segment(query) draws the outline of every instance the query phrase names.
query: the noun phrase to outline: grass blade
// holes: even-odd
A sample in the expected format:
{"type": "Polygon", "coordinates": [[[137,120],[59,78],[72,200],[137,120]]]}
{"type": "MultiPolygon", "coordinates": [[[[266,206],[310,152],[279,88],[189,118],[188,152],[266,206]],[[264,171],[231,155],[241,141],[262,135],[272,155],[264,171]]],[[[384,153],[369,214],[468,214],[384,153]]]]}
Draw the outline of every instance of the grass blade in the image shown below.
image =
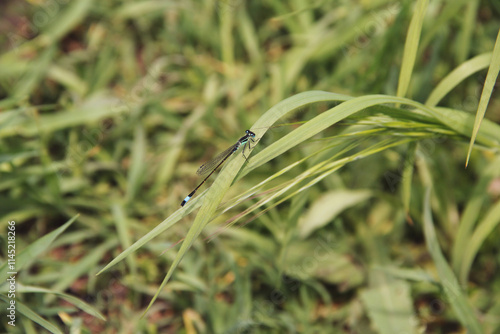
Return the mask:
{"type": "Polygon", "coordinates": [[[477,135],[486,111],[493,89],[495,86],[497,77],[500,70],[500,30],[499,30],[496,41],[494,49],[492,56],[492,60],[487,74],[477,111],[472,134],[470,141],[468,153],[467,152],[466,167],[468,164],[473,145],[477,135]]]}
{"type": "Polygon", "coordinates": [[[126,200],[129,204],[135,197],[140,188],[144,175],[144,171],[146,167],[145,163],[146,159],[145,155],[146,153],[146,139],[144,131],[142,125],[137,125],[135,129],[134,141],[132,146],[131,159],[131,165],[129,170],[126,195],[126,200]]]}
{"type": "Polygon", "coordinates": [[[423,215],[424,231],[427,247],[432,257],[437,269],[442,286],[451,306],[457,315],[457,318],[468,331],[473,334],[480,334],[483,332],[475,315],[475,312],[470,305],[461,288],[456,277],[446,261],[444,256],[441,251],[437,238],[431,213],[430,200],[431,189],[428,187],[424,201],[424,210],[423,215]]]}
{"type": "Polygon", "coordinates": [[[459,276],[461,282],[466,282],[474,259],[477,255],[478,251],[483,244],[486,239],[495,229],[500,223],[500,200],[496,204],[491,207],[486,214],[485,218],[478,224],[478,226],[470,238],[464,251],[464,257],[461,262],[461,266],[459,276]]]}
{"type": "MultiPolygon", "coordinates": [[[[452,266],[455,273],[459,274],[463,265],[464,255],[470,242],[470,238],[473,232],[476,223],[483,207],[489,200],[489,196],[487,190],[491,182],[500,175],[500,170],[498,167],[500,164],[500,157],[497,157],[486,167],[481,177],[477,182],[470,196],[462,215],[454,242],[452,256],[452,266]]],[[[461,283],[466,283],[462,279],[461,283]]]]}
{"type": "Polygon", "coordinates": [[[409,27],[405,44],[397,91],[397,96],[402,97],[406,96],[409,87],[414,66],[419,44],[423,22],[427,8],[428,0],[420,0],[416,3],[415,12],[413,16],[409,27]]]}
{"type": "MultiPolygon", "coordinates": [[[[20,301],[16,300],[16,312],[22,315],[41,326],[51,333],[63,334],[63,332],[57,327],[48,321],[41,317],[34,311],[25,304],[20,301]]],[[[0,299],[9,305],[10,299],[0,293],[0,299]]]]}
{"type": "Polygon", "coordinates": [[[106,320],[105,316],[95,308],[88,304],[82,300],[71,295],[65,293],[39,287],[33,286],[25,286],[21,284],[17,284],[18,291],[24,294],[27,293],[35,293],[54,294],[58,296],[67,301],[88,314],[101,319],[102,320],[106,320]]]}
{"type": "Polygon", "coordinates": [[[445,96],[458,85],[471,75],[488,67],[491,61],[492,53],[490,52],[475,57],[465,62],[456,68],[445,77],[440,82],[431,93],[425,103],[428,106],[434,106],[438,104],[444,96],[445,96]]]}
{"type": "MultiPolygon", "coordinates": [[[[79,215],[76,215],[63,225],[55,230],[47,234],[31,244],[25,249],[20,252],[16,257],[16,261],[15,270],[19,271],[28,263],[32,261],[43,254],[49,247],[56,238],[62,233],[77,219],[79,215]]],[[[8,269],[8,262],[5,262],[0,268],[0,278],[3,283],[8,276],[7,272],[13,271],[8,269]]]]}

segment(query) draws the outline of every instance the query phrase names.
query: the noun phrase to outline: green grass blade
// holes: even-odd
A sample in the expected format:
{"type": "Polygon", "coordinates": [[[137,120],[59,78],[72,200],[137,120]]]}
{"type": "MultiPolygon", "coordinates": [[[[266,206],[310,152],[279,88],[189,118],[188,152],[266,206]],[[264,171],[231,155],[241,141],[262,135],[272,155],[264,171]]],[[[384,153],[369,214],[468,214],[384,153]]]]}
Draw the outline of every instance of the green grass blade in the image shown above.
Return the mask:
{"type": "Polygon", "coordinates": [[[256,30],[249,16],[248,12],[244,10],[240,10],[238,13],[238,23],[237,27],[240,31],[246,50],[248,53],[252,62],[260,64],[262,61],[262,56],[260,52],[257,36],[256,30]]]}
{"type": "Polygon", "coordinates": [[[141,124],[138,124],[135,129],[134,141],[132,146],[131,159],[131,164],[128,175],[127,181],[126,201],[128,203],[134,199],[136,195],[140,188],[145,172],[146,164],[145,166],[146,158],[146,140],[144,130],[141,124]]]}
{"type": "Polygon", "coordinates": [[[10,154],[0,154],[0,164],[7,162],[12,163],[14,163],[16,159],[17,160],[23,160],[27,158],[37,156],[41,153],[38,151],[27,151],[23,152],[19,152],[10,154]]]}
{"type": "Polygon", "coordinates": [[[105,316],[95,308],[82,300],[71,295],[62,292],[54,291],[49,289],[33,286],[25,286],[21,284],[17,284],[17,290],[23,294],[28,293],[37,293],[50,294],[54,294],[67,301],[76,307],[80,309],[88,314],[101,319],[102,320],[106,320],[105,316]]]}
{"type": "Polygon", "coordinates": [[[96,274],[98,275],[107,270],[118,263],[156,237],[167,230],[185,216],[191,212],[199,206],[198,200],[199,196],[190,200],[188,205],[184,206],[185,210],[178,210],[137,241],[129,247],[123,251],[102,269],[96,274]]]}
{"type": "Polygon", "coordinates": [[[402,185],[401,189],[403,205],[407,218],[411,223],[411,218],[409,214],[410,210],[410,204],[412,189],[412,183],[414,171],[414,164],[416,157],[417,147],[417,143],[410,143],[407,153],[407,156],[404,162],[402,178],[402,185]]]}
{"type": "Polygon", "coordinates": [[[151,0],[153,1],[129,2],[124,2],[121,7],[117,8],[115,13],[115,19],[127,20],[128,19],[135,19],[142,18],[148,15],[153,15],[161,13],[166,10],[171,9],[178,7],[180,3],[172,1],[161,1],[151,0]]]}
{"type": "MultiPolygon", "coordinates": [[[[417,102],[408,99],[383,95],[369,95],[352,99],[347,99],[336,94],[330,97],[332,98],[331,102],[345,100],[341,104],[322,113],[289,134],[281,138],[251,158],[241,174],[244,175],[251,170],[269,161],[341,120],[347,117],[367,108],[383,104],[404,104],[419,109],[460,134],[469,136],[471,128],[470,122],[471,116],[464,112],[439,108],[429,108],[417,102]]],[[[492,122],[488,122],[488,127],[480,137],[486,144],[497,146],[500,141],[500,127],[492,122]]],[[[265,131],[254,130],[260,138],[265,131]]],[[[267,124],[258,120],[259,127],[267,124]]],[[[269,125],[273,124],[276,120],[271,120],[269,125]]],[[[328,98],[327,94],[324,98],[328,98]]]]}
{"type": "Polygon", "coordinates": [[[79,77],[75,72],[65,68],[56,64],[51,64],[47,71],[47,77],[57,82],[66,87],[68,91],[72,91],[80,96],[85,96],[88,90],[88,86],[86,82],[79,77]]]}
{"type": "Polygon", "coordinates": [[[478,12],[479,0],[474,0],[472,1],[468,1],[464,9],[464,16],[465,18],[462,22],[461,30],[456,44],[457,45],[456,60],[457,63],[461,63],[465,61],[469,55],[470,51],[471,38],[476,28],[476,17],[478,16],[478,12]]]}
{"type": "Polygon", "coordinates": [[[106,117],[112,117],[117,116],[129,108],[124,104],[119,104],[117,99],[104,95],[96,95],[84,101],[85,103],[67,111],[62,111],[57,113],[43,114],[39,115],[32,109],[28,109],[20,113],[15,114],[11,120],[12,126],[0,128],[0,138],[9,137],[20,135],[29,137],[38,135],[40,131],[51,133],[55,131],[71,127],[98,121],[106,117]]]}
{"type": "Polygon", "coordinates": [[[218,11],[221,22],[220,29],[221,50],[220,51],[222,58],[222,62],[224,65],[226,70],[225,73],[231,77],[235,74],[233,70],[234,66],[235,54],[234,56],[235,46],[233,33],[234,25],[234,15],[233,10],[223,7],[218,11]]]}
{"type": "MultiPolygon", "coordinates": [[[[91,270],[97,267],[97,266],[104,256],[113,249],[117,247],[118,241],[114,238],[110,238],[110,239],[96,247],[90,252],[81,258],[78,262],[65,266],[61,272],[60,279],[52,286],[52,290],[57,291],[63,291],[70,287],[72,283],[76,281],[76,279],[83,275],[88,275],[91,270]]],[[[49,302],[54,299],[54,295],[48,295],[45,302],[49,302]]]]}
{"type": "Polygon", "coordinates": [[[434,284],[438,283],[434,278],[425,271],[421,269],[398,268],[398,267],[387,266],[375,265],[372,269],[382,271],[387,274],[399,279],[410,280],[418,282],[424,282],[434,284]]]}
{"type": "MultiPolygon", "coordinates": [[[[455,131],[459,134],[469,137],[473,130],[474,116],[466,112],[447,108],[436,107],[427,110],[432,112],[436,119],[455,131]]],[[[500,147],[500,126],[486,119],[482,123],[481,131],[478,132],[476,140],[481,143],[489,147],[496,148],[500,147]]]]}
{"type": "Polygon", "coordinates": [[[495,229],[500,223],[500,201],[496,201],[498,202],[490,208],[486,214],[485,218],[480,222],[471,237],[464,251],[459,276],[461,282],[467,282],[467,278],[469,274],[473,261],[477,254],[480,248],[484,243],[486,239],[495,229]]]}
{"type": "Polygon", "coordinates": [[[406,96],[409,87],[414,66],[419,44],[423,22],[427,8],[428,0],[418,0],[415,6],[415,12],[413,16],[409,27],[405,44],[397,91],[397,96],[402,97],[406,96]]]}
{"type": "Polygon", "coordinates": [[[428,106],[434,106],[438,104],[444,96],[445,96],[458,85],[471,75],[488,67],[491,61],[492,53],[490,52],[475,57],[463,63],[452,71],[444,78],[440,82],[431,93],[425,103],[428,106]]]}
{"type": "Polygon", "coordinates": [[[444,256],[441,251],[437,238],[431,213],[430,201],[431,189],[428,187],[424,201],[424,210],[423,214],[424,230],[425,237],[428,250],[432,257],[437,269],[442,286],[451,306],[457,315],[458,319],[465,328],[472,334],[481,334],[483,332],[475,315],[475,311],[470,305],[461,288],[456,277],[446,261],[444,256]]]}
{"type": "MultiPolygon", "coordinates": [[[[48,321],[41,317],[35,312],[25,304],[18,300],[17,299],[15,304],[16,310],[16,317],[21,315],[40,325],[48,331],[52,333],[63,334],[63,332],[57,327],[48,321]]],[[[0,293],[0,299],[9,305],[10,299],[0,293]]]]}
{"type": "Polygon", "coordinates": [[[483,119],[494,87],[495,87],[498,74],[500,70],[500,30],[499,30],[495,44],[492,56],[492,60],[486,77],[477,111],[472,135],[470,140],[469,149],[467,155],[466,166],[467,166],[473,146],[475,140],[477,135],[483,119]]]}
{"type": "Polygon", "coordinates": [[[51,232],[45,235],[36,241],[32,243],[26,248],[20,251],[16,248],[16,259],[15,270],[8,267],[8,262],[5,262],[0,268],[0,278],[3,283],[8,276],[7,272],[16,271],[18,272],[28,263],[32,261],[42,255],[50,246],[55,239],[62,233],[77,219],[79,215],[76,215],[63,225],[51,232]]]}
{"type": "Polygon", "coordinates": [[[278,103],[261,116],[252,128],[257,130],[256,134],[259,138],[274,124],[282,117],[289,113],[314,103],[323,102],[332,102],[345,101],[353,98],[351,96],[323,91],[309,91],[307,92],[303,92],[290,97],[278,103]],[[262,128],[267,130],[262,131],[258,131],[262,128]]]}
{"type": "MultiPolygon", "coordinates": [[[[409,140],[405,140],[395,141],[386,140],[380,141],[376,144],[352,155],[341,158],[336,155],[327,161],[319,164],[302,173],[293,179],[279,186],[267,191],[267,196],[241,213],[231,221],[229,225],[234,225],[237,221],[251,212],[275,199],[279,200],[270,205],[264,210],[260,211],[257,216],[262,214],[282,203],[290,199],[319,182],[327,176],[341,168],[346,164],[377,153],[391,147],[407,144],[409,140]],[[299,184],[304,181],[314,176],[316,177],[304,185],[299,184]],[[292,191],[292,188],[300,185],[298,190],[292,191]],[[285,195],[283,198],[278,199],[280,195],[285,195]]],[[[284,169],[254,187],[255,188],[259,187],[267,182],[267,181],[284,172],[284,169]]],[[[242,199],[249,195],[243,194],[242,199]]],[[[256,191],[254,189],[248,192],[251,193],[256,191]]]]}
{"type": "MultiPolygon", "coordinates": [[[[248,165],[244,169],[243,174],[250,170],[267,162],[329,127],[351,115],[352,115],[364,109],[375,105],[387,103],[403,103],[408,100],[395,97],[380,95],[371,95],[352,99],[345,101],[345,97],[336,94],[330,97],[332,98],[331,102],[342,101],[344,100],[345,102],[320,114],[297,129],[281,138],[261,151],[256,156],[249,159],[248,165]]],[[[258,122],[260,127],[262,122],[258,122]]],[[[259,132],[260,137],[263,132],[259,132]]]]}
{"type": "Polygon", "coordinates": [[[12,96],[15,100],[20,99],[27,98],[31,93],[40,83],[40,82],[44,77],[46,72],[56,53],[56,46],[51,46],[43,51],[40,57],[37,58],[28,68],[21,79],[17,84],[14,89],[12,96]]]}
{"type": "MultiPolygon", "coordinates": [[[[473,232],[476,223],[483,207],[489,200],[488,188],[494,179],[500,176],[500,170],[498,167],[500,164],[500,157],[497,157],[485,168],[480,179],[477,182],[471,194],[462,214],[453,246],[452,257],[452,265],[454,272],[458,275],[462,270],[464,255],[469,245],[471,236],[473,232]]],[[[461,283],[466,283],[462,279],[461,283]]]]}
{"type": "MultiPolygon", "coordinates": [[[[118,235],[119,240],[123,250],[131,246],[132,243],[130,237],[131,232],[128,220],[124,209],[122,205],[116,203],[111,206],[111,211],[118,235]]],[[[127,262],[130,268],[130,272],[133,274],[137,274],[137,265],[135,256],[132,255],[127,258],[127,262]]]]}
{"type": "Polygon", "coordinates": [[[58,14],[39,38],[41,42],[45,45],[52,43],[60,39],[75,27],[84,21],[92,7],[94,0],[80,0],[76,1],[68,2],[68,5],[64,8],[62,12],[58,14]]]}

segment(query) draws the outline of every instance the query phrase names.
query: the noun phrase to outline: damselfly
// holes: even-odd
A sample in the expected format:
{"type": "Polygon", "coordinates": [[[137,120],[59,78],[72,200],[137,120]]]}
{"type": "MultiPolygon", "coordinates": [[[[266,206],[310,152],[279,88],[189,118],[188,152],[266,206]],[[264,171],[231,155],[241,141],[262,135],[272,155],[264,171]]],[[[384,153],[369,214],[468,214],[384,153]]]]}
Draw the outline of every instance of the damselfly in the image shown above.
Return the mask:
{"type": "Polygon", "coordinates": [[[250,142],[255,142],[255,133],[249,130],[245,130],[245,135],[240,138],[236,143],[221,153],[211,160],[204,164],[200,166],[196,173],[198,175],[202,176],[208,174],[202,182],[182,201],[181,206],[184,206],[192,197],[196,192],[217,169],[235,152],[242,146],[244,147],[242,153],[246,160],[247,158],[245,155],[245,149],[248,144],[248,149],[251,149],[250,142]]]}

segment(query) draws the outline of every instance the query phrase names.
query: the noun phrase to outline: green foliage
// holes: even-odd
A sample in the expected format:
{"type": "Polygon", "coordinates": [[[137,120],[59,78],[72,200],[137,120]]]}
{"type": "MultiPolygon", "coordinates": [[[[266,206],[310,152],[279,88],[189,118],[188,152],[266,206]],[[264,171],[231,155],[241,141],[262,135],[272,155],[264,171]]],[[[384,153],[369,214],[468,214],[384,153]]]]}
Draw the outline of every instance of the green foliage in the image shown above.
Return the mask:
{"type": "Polygon", "coordinates": [[[495,2],[465,1],[291,1],[193,0],[183,1],[58,1],[10,2],[3,4],[0,64],[0,262],[0,316],[6,320],[6,306],[10,303],[8,278],[16,271],[16,328],[2,322],[0,331],[14,333],[35,332],[254,333],[447,333],[451,332],[494,333],[500,331],[500,290],[498,246],[500,215],[500,99],[494,89],[500,68],[500,11],[495,2]],[[199,181],[194,175],[199,166],[242,136],[246,128],[257,133],[258,142],[246,161],[238,150],[183,208],[180,203],[199,181]],[[9,268],[9,228],[15,226],[16,264],[9,268]]]}

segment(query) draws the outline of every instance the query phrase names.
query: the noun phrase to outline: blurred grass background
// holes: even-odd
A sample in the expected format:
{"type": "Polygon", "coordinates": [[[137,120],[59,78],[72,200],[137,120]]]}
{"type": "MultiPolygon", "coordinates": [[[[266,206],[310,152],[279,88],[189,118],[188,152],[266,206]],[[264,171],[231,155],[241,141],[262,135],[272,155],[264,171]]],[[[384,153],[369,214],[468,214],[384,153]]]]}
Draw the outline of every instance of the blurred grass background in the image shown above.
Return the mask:
{"type": "MultiPolygon", "coordinates": [[[[470,136],[500,24],[500,6],[497,1],[274,1],[149,1],[2,1],[0,73],[0,225],[2,264],[1,331],[12,333],[445,333],[500,333],[499,223],[500,219],[500,96],[494,90],[468,168],[464,168],[470,136]],[[200,181],[195,174],[197,167],[240,138],[268,109],[270,115],[291,111],[276,123],[308,121],[304,126],[289,125],[266,130],[256,127],[260,140],[247,164],[226,194],[222,173],[213,191],[202,194],[215,180],[214,176],[180,212],[180,202],[200,181]],[[6,325],[8,237],[8,221],[15,221],[16,235],[17,327],[6,325]],[[211,222],[198,238],[187,238],[191,247],[175,267],[178,245],[188,233],[200,205],[197,228],[211,222]],[[158,289],[168,270],[171,277],[162,289],[158,289]],[[142,318],[147,306],[158,291],[158,298],[142,318]],[[337,120],[313,119],[329,113],[337,120]],[[114,258],[117,263],[96,276],[114,258]]],[[[235,176],[244,161],[239,156],[223,172],[235,176]]]]}

